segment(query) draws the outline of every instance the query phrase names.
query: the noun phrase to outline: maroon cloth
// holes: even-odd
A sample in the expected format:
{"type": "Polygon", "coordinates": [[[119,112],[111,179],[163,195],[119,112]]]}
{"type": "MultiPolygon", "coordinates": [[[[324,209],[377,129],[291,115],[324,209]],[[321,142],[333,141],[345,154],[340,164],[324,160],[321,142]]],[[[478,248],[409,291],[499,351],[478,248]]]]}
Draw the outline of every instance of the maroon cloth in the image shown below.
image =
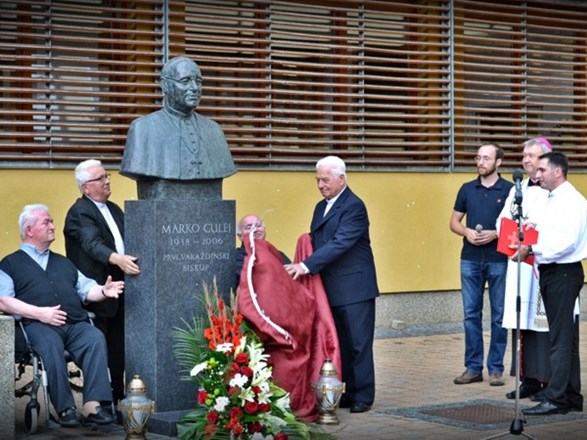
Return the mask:
{"type": "MultiPolygon", "coordinates": [[[[319,368],[328,356],[323,353],[330,344],[315,343],[323,338],[316,336],[315,332],[320,329],[315,322],[323,319],[315,319],[319,310],[314,293],[299,281],[293,281],[284,269],[280,255],[277,249],[266,240],[254,239],[254,255],[249,238],[245,237],[244,243],[247,254],[244,261],[238,292],[238,310],[245,318],[264,344],[267,353],[271,356],[270,361],[273,367],[273,376],[276,384],[289,392],[292,411],[300,420],[313,421],[317,418],[317,404],[315,394],[311,387],[312,382],[317,379],[316,366],[320,364],[319,368]],[[252,259],[253,264],[251,274],[252,292],[249,286],[247,271],[252,259]],[[253,293],[255,292],[259,308],[255,307],[253,293]]],[[[338,350],[332,355],[339,357],[338,350]]]]}
{"type": "MultiPolygon", "coordinates": [[[[312,347],[312,364],[310,368],[312,382],[318,381],[322,364],[328,359],[332,361],[336,369],[339,380],[342,378],[342,371],[338,337],[334,321],[326,293],[320,276],[317,274],[300,277],[300,281],[312,294],[317,312],[313,324],[312,347]]],[[[300,236],[297,243],[294,259],[295,264],[301,262],[313,253],[313,249],[310,234],[307,233],[300,236]]]]}

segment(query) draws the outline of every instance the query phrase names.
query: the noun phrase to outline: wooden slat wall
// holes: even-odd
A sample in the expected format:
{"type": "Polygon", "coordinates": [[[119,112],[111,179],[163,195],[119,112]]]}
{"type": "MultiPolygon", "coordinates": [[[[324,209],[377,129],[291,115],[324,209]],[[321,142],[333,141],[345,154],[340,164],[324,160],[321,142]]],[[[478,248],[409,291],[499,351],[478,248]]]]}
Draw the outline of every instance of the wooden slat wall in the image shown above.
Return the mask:
{"type": "Polygon", "coordinates": [[[343,156],[348,164],[366,169],[404,167],[444,169],[449,166],[448,33],[448,8],[440,2],[381,1],[377,2],[262,1],[248,2],[210,0],[198,2],[172,15],[172,22],[185,23],[185,27],[171,32],[179,37],[170,47],[172,54],[185,53],[199,61],[204,73],[204,97],[200,107],[221,123],[225,130],[235,160],[242,165],[265,168],[272,167],[286,168],[313,165],[318,157],[331,153],[343,156]]]}
{"type": "Polygon", "coordinates": [[[161,63],[162,10],[160,1],[150,0],[109,2],[98,0],[44,1],[18,1],[0,3],[0,62],[2,69],[0,80],[2,95],[0,102],[0,163],[4,166],[63,166],[91,157],[98,157],[106,163],[116,164],[120,162],[128,126],[132,119],[157,108],[160,97],[156,71],[161,63]]]}
{"type": "Polygon", "coordinates": [[[224,128],[233,156],[241,169],[309,169],[323,154],[339,154],[356,170],[469,170],[478,144],[490,140],[500,142],[508,152],[508,164],[518,166],[521,142],[532,136],[545,135],[570,156],[575,167],[584,167],[587,158],[586,95],[586,2],[522,1],[501,2],[487,1],[343,1],[293,0],[289,1],[159,0],[116,1],[98,0],[24,1],[0,2],[0,124],[0,166],[69,167],[83,158],[97,157],[113,166],[119,165],[129,122],[162,106],[158,79],[166,40],[170,56],[187,55],[199,63],[204,75],[204,96],[198,110],[218,121],[224,128]],[[165,22],[164,7],[168,7],[169,23],[165,22]]]}
{"type": "Polygon", "coordinates": [[[587,156],[586,57],[586,44],[587,2],[514,1],[506,3],[454,0],[455,62],[454,68],[455,118],[455,166],[470,166],[476,147],[480,142],[489,140],[497,142],[506,149],[506,164],[520,166],[522,142],[532,137],[545,136],[560,150],[568,154],[575,168],[585,168],[587,156]]]}

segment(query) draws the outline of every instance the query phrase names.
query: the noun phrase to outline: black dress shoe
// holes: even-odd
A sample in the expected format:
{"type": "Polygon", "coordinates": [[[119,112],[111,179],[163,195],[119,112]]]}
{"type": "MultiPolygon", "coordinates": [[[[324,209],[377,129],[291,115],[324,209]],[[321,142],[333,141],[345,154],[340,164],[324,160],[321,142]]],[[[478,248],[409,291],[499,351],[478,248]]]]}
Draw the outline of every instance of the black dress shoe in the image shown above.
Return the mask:
{"type": "Polygon", "coordinates": [[[65,427],[75,427],[79,426],[79,422],[77,416],[77,414],[74,408],[69,408],[61,412],[57,421],[60,426],[65,427]]]}
{"type": "Polygon", "coordinates": [[[113,416],[110,413],[100,406],[96,406],[96,413],[92,413],[82,418],[82,423],[85,425],[105,425],[113,423],[115,420],[113,416]]]}
{"type": "Polygon", "coordinates": [[[357,403],[353,404],[350,409],[351,414],[352,413],[361,413],[369,411],[371,408],[371,406],[361,402],[357,403]]]}
{"type": "Polygon", "coordinates": [[[583,412],[583,405],[581,404],[569,404],[568,409],[570,410],[568,411],[579,412],[583,412]]]}
{"type": "Polygon", "coordinates": [[[522,413],[526,415],[540,415],[561,414],[566,414],[568,410],[564,407],[560,407],[550,402],[545,400],[536,406],[532,408],[522,410],[522,413]]]}
{"type": "MultiPolygon", "coordinates": [[[[530,397],[530,396],[538,393],[542,390],[541,389],[540,387],[536,387],[528,386],[524,384],[521,384],[519,388],[519,398],[522,399],[530,397]]],[[[506,394],[506,398],[509,399],[515,399],[515,390],[512,391],[506,394]]]]}

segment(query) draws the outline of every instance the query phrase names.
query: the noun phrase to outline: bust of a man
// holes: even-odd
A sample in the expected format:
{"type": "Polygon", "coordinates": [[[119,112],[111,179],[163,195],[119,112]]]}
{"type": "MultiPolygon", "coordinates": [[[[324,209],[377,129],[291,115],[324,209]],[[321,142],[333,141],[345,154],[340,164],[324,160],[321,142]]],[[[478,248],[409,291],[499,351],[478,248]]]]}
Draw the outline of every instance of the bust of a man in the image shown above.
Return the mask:
{"type": "Polygon", "coordinates": [[[222,129],[216,122],[195,112],[197,106],[202,95],[202,76],[199,66],[187,57],[175,57],[165,64],[162,70],[160,85],[164,96],[164,107],[150,114],[134,119],[129,128],[120,173],[135,180],[151,182],[159,180],[182,181],[209,180],[222,179],[235,173],[236,169],[222,129]]]}

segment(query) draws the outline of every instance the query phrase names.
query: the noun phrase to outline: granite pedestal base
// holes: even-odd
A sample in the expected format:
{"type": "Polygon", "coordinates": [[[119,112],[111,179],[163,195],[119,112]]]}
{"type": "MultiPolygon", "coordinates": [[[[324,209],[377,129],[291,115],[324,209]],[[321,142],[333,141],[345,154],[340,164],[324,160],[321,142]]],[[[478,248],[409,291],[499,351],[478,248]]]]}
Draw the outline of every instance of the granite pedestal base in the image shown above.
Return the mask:
{"type": "Polygon", "coordinates": [[[173,328],[185,326],[183,321],[192,322],[194,316],[206,316],[202,296],[204,283],[211,289],[215,278],[220,293],[228,294],[232,280],[232,258],[235,247],[235,201],[183,199],[127,201],[125,205],[125,246],[127,254],[138,256],[141,273],[135,277],[126,277],[124,298],[125,302],[125,316],[126,372],[127,384],[134,374],[138,374],[145,384],[147,397],[155,401],[156,412],[151,423],[151,431],[173,436],[175,423],[182,414],[194,407],[197,393],[197,383],[180,379],[189,375],[189,370],[181,371],[174,354],[173,328]]]}

